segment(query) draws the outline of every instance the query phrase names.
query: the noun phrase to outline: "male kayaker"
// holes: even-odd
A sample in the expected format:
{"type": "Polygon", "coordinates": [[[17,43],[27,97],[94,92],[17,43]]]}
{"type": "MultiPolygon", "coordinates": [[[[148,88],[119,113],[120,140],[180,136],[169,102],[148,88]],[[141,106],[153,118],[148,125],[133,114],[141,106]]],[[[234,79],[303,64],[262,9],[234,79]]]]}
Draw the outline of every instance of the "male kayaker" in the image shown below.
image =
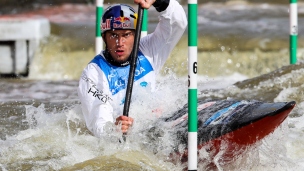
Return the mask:
{"type": "MultiPolygon", "coordinates": [[[[97,137],[102,137],[103,130],[104,126],[107,122],[111,122],[121,126],[121,132],[126,133],[133,122],[133,118],[122,115],[130,65],[129,63],[134,41],[137,17],[137,15],[133,8],[124,4],[111,5],[106,9],[102,17],[101,31],[103,32],[102,37],[105,44],[105,50],[101,52],[87,65],[83,72],[79,82],[78,93],[81,102],[83,115],[88,129],[97,137]]],[[[158,24],[154,32],[144,37],[140,40],[137,64],[136,65],[133,91],[136,91],[137,86],[149,88],[153,91],[155,84],[155,76],[161,69],[173,49],[186,29],[187,21],[185,13],[181,5],[175,0],[134,0],[134,3],[139,4],[144,8],[148,9],[153,5],[160,15],[158,24]]]]}

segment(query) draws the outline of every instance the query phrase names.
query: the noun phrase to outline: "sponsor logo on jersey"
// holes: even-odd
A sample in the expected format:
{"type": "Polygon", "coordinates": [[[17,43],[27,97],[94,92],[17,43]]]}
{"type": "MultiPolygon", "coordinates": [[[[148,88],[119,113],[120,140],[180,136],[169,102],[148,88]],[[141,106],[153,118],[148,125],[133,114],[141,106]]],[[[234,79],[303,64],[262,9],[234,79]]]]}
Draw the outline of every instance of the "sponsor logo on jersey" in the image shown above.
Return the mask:
{"type": "Polygon", "coordinates": [[[94,97],[95,97],[102,102],[105,103],[110,100],[112,100],[109,96],[103,93],[103,91],[98,90],[96,84],[89,78],[83,75],[82,74],[82,79],[91,85],[90,86],[90,87],[87,93],[93,96],[94,97]]]}

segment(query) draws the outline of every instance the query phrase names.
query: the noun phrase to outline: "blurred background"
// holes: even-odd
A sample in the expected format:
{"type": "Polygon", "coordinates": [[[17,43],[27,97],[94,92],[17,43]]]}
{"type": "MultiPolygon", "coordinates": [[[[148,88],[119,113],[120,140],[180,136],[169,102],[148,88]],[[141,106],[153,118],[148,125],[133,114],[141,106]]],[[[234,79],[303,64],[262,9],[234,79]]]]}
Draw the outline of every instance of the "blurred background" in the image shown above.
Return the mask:
{"type": "MultiPolygon", "coordinates": [[[[57,5],[65,3],[69,3],[88,4],[94,4],[96,0],[2,0],[0,1],[1,9],[1,13],[12,13],[16,12],[15,10],[19,11],[24,10],[32,10],[33,8],[37,8],[40,5],[57,5]]],[[[286,6],[289,2],[290,1],[282,0],[233,0],[199,0],[198,3],[202,4],[204,3],[215,2],[221,2],[219,3],[228,2],[239,2],[244,3],[242,2],[255,3],[259,3],[280,4],[286,4],[286,6]]],[[[126,1],[124,0],[115,0],[117,1],[109,0],[105,0],[104,3],[110,3],[114,2],[119,3],[126,3],[126,1]]],[[[182,4],[186,4],[188,0],[180,0],[179,2],[182,4]]],[[[298,0],[298,2],[303,2],[303,0],[298,0]]],[[[130,3],[132,2],[131,0],[130,3]]]]}
{"type": "MultiPolygon", "coordinates": [[[[249,77],[254,77],[274,70],[289,64],[289,1],[235,0],[226,1],[222,0],[210,1],[199,1],[198,10],[198,50],[199,74],[213,77],[230,75],[234,73],[239,73],[249,77]]],[[[8,16],[21,17],[30,17],[37,16],[47,18],[50,23],[50,35],[45,39],[41,43],[30,66],[29,78],[36,79],[78,79],[82,70],[89,61],[94,57],[95,39],[95,2],[90,0],[55,0],[51,1],[37,0],[25,0],[21,1],[7,0],[0,0],[1,9],[0,13],[2,17],[8,16]]],[[[186,63],[187,59],[187,30],[183,37],[171,55],[172,56],[167,62],[162,74],[173,73],[179,76],[185,76],[187,73],[186,63]]],[[[303,36],[300,34],[304,32],[302,24],[304,11],[302,0],[298,4],[299,19],[298,54],[298,60],[302,59],[303,36]]],[[[157,13],[153,7],[149,11],[148,32],[153,32],[158,20],[157,13]]],[[[104,0],[104,8],[113,3],[125,3],[125,0],[104,0]]],[[[187,0],[181,0],[185,10],[187,13],[187,0]]],[[[137,10],[136,6],[130,0],[130,4],[137,10]]]]}

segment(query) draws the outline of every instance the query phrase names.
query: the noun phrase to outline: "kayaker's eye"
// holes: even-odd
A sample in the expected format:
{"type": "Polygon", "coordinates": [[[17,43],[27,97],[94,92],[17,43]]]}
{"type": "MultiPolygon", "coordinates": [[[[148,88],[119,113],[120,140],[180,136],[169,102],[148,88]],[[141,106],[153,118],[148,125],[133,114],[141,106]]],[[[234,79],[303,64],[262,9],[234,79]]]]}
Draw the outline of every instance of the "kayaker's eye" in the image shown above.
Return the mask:
{"type": "Polygon", "coordinates": [[[128,32],[124,34],[123,33],[122,37],[126,38],[126,39],[132,36],[133,36],[133,32],[128,32]]]}
{"type": "Polygon", "coordinates": [[[125,32],[127,33],[119,34],[115,33],[111,33],[110,38],[113,39],[118,39],[122,38],[127,39],[133,36],[134,35],[133,32],[125,32]]]}

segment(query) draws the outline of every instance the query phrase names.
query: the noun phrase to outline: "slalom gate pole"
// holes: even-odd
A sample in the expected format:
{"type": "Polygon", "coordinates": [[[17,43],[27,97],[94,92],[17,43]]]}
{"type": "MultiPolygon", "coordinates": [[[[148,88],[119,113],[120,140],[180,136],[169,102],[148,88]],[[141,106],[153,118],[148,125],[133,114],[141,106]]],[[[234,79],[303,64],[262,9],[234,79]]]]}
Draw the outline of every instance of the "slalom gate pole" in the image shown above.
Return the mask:
{"type": "Polygon", "coordinates": [[[290,12],[289,10],[290,16],[290,64],[295,64],[297,61],[297,44],[298,26],[298,19],[297,4],[297,0],[290,0],[290,12]]]}
{"type": "Polygon", "coordinates": [[[196,171],[197,169],[197,113],[197,0],[188,0],[188,171],[196,171]]]}
{"type": "Polygon", "coordinates": [[[103,0],[96,0],[96,23],[95,34],[96,32],[95,37],[95,54],[99,54],[102,51],[103,47],[103,41],[101,35],[102,34],[101,31],[100,27],[101,23],[101,19],[103,12],[103,0]]]}
{"type": "Polygon", "coordinates": [[[143,14],[143,21],[142,26],[141,37],[143,37],[147,35],[148,33],[148,10],[146,9],[144,9],[143,14]]]}

